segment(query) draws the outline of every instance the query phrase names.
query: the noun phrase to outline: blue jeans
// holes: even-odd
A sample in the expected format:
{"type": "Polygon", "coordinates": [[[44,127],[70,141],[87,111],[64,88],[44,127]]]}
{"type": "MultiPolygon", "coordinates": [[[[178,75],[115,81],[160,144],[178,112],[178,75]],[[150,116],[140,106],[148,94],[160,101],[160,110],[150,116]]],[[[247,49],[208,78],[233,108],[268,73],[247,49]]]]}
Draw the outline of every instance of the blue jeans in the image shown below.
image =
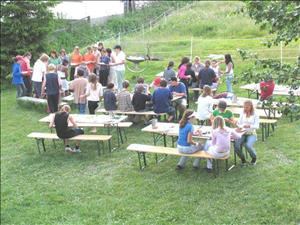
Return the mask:
{"type": "Polygon", "coordinates": [[[18,98],[24,96],[26,93],[26,88],[24,84],[24,83],[20,84],[16,84],[17,93],[16,97],[18,98]]]}
{"type": "Polygon", "coordinates": [[[117,83],[119,92],[120,91],[122,90],[122,83],[124,82],[125,78],[125,69],[124,71],[120,71],[116,70],[115,73],[116,71],[117,83]]]}
{"type": "MultiPolygon", "coordinates": [[[[183,146],[177,145],[177,147],[180,153],[187,154],[192,154],[201,150],[202,150],[203,147],[200,143],[199,145],[183,146]]],[[[177,165],[184,167],[188,158],[187,156],[182,156],[179,161],[177,165]]],[[[199,167],[199,161],[201,159],[195,159],[194,163],[193,164],[194,167],[199,167]]]]}
{"type": "Polygon", "coordinates": [[[77,105],[79,112],[79,114],[85,114],[86,104],[86,103],[81,104],[83,103],[78,103],[77,105]]]}
{"type": "Polygon", "coordinates": [[[245,159],[244,153],[242,151],[242,146],[244,145],[246,150],[248,151],[251,157],[252,158],[256,158],[256,152],[254,148],[253,147],[254,144],[257,140],[257,136],[255,135],[243,135],[241,138],[236,140],[234,144],[234,149],[238,156],[244,161],[245,159]]]}
{"type": "Polygon", "coordinates": [[[226,75],[226,86],[227,92],[232,93],[233,93],[232,84],[233,76],[231,75],[226,75]]]}

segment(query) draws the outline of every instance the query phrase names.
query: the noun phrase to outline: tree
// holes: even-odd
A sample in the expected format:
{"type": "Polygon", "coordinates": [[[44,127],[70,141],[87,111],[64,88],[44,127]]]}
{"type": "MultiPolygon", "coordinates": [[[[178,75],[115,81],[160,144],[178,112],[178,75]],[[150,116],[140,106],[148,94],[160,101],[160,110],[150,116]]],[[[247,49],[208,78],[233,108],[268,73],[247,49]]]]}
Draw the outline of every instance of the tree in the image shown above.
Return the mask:
{"type": "Polygon", "coordinates": [[[32,52],[33,56],[37,55],[44,51],[47,47],[46,38],[52,30],[52,25],[54,17],[49,8],[55,6],[59,1],[1,1],[1,79],[5,77],[10,72],[11,58],[18,54],[22,54],[28,51],[32,52]]]}
{"type": "Polygon", "coordinates": [[[135,0],[123,0],[124,6],[124,12],[125,14],[134,12],[136,9],[136,4],[135,0]]]}
{"type": "MultiPolygon", "coordinates": [[[[250,17],[255,20],[255,23],[260,25],[263,28],[267,28],[270,34],[274,35],[272,41],[268,43],[268,47],[274,45],[278,45],[280,42],[284,42],[287,46],[290,42],[299,40],[300,32],[300,1],[248,1],[243,9],[242,12],[247,12],[250,17]]],[[[300,119],[300,97],[296,97],[294,94],[294,90],[300,87],[300,55],[294,64],[281,64],[280,60],[267,59],[265,60],[259,59],[255,53],[250,53],[246,50],[240,49],[239,52],[243,60],[254,59],[254,66],[245,71],[241,75],[241,79],[247,83],[254,82],[258,82],[270,76],[274,79],[277,84],[282,84],[290,86],[290,95],[283,101],[281,100],[278,105],[279,106],[279,110],[285,114],[289,114],[293,117],[294,116],[298,119],[300,119]]],[[[271,101],[266,104],[271,105],[271,101]]]]}

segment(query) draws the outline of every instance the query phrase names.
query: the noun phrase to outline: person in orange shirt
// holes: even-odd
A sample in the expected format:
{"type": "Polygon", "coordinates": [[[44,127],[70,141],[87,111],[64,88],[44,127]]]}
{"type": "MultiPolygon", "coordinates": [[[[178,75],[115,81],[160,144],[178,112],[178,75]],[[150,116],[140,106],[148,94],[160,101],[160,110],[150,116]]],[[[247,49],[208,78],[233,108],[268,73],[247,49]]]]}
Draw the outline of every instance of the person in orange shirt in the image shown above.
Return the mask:
{"type": "Polygon", "coordinates": [[[82,60],[82,55],[80,53],[78,45],[77,47],[76,45],[72,53],[70,59],[71,57],[71,66],[70,77],[70,81],[74,80],[75,68],[79,65],[81,64],[82,60]]]}
{"type": "Polygon", "coordinates": [[[93,73],[95,67],[96,59],[96,58],[91,47],[87,47],[87,53],[83,56],[83,60],[86,64],[88,68],[90,73],[93,73]]]}

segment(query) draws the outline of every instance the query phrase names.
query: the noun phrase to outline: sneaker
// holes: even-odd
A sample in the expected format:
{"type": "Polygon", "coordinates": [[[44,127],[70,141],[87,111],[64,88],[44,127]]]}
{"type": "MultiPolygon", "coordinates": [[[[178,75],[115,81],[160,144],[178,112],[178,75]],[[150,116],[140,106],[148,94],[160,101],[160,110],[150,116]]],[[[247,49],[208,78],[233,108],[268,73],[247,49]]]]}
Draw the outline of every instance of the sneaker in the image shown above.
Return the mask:
{"type": "Polygon", "coordinates": [[[256,165],[256,158],[252,158],[251,162],[249,163],[252,165],[256,165]]]}
{"type": "Polygon", "coordinates": [[[182,166],[178,165],[176,166],[176,170],[182,170],[184,168],[182,166]]]}
{"type": "Polygon", "coordinates": [[[77,153],[81,153],[81,152],[80,148],[75,148],[73,151],[77,153]]]}
{"type": "Polygon", "coordinates": [[[75,151],[70,147],[65,147],[65,151],[68,152],[73,153],[75,151]]]}

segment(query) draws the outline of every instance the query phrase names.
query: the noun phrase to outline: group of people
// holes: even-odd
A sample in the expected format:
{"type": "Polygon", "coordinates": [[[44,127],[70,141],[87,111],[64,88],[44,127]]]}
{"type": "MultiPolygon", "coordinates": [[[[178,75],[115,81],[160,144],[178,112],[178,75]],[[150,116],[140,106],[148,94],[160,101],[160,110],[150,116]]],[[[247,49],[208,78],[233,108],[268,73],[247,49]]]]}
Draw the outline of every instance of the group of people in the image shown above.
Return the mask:
{"type": "MultiPolygon", "coordinates": [[[[179,135],[177,145],[179,152],[186,154],[191,154],[202,150],[206,151],[215,158],[221,158],[228,157],[230,154],[231,141],[234,140],[234,150],[241,160],[242,166],[248,165],[242,149],[243,145],[248,152],[251,158],[250,165],[256,165],[257,155],[253,145],[257,140],[257,136],[256,131],[259,127],[259,117],[256,113],[252,101],[245,101],[242,112],[240,115],[238,120],[234,120],[230,111],[226,109],[226,101],[220,101],[218,105],[218,109],[215,110],[211,116],[212,129],[211,136],[211,140],[207,140],[204,145],[193,141],[193,136],[198,135],[202,135],[201,129],[194,130],[192,123],[193,118],[197,115],[191,110],[186,110],[184,113],[182,118],[179,122],[179,135]]],[[[176,168],[180,170],[184,168],[187,160],[187,156],[182,156],[179,161],[176,168]]],[[[206,168],[208,172],[212,172],[212,160],[208,159],[206,168]]],[[[193,161],[193,167],[198,170],[200,159],[198,158],[193,161]]]]}

